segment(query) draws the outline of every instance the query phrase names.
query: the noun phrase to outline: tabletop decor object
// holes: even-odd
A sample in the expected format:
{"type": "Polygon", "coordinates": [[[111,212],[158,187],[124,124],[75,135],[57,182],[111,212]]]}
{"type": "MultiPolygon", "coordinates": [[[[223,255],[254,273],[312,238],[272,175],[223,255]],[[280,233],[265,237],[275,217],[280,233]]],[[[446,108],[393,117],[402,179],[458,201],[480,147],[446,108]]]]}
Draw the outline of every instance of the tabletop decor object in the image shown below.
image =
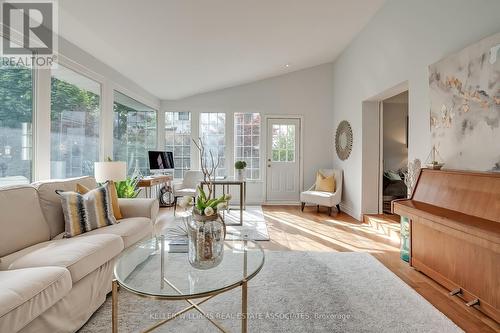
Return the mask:
{"type": "Polygon", "coordinates": [[[209,269],[215,267],[222,261],[225,235],[225,225],[220,213],[227,208],[227,203],[231,196],[225,194],[217,198],[212,198],[215,188],[213,181],[215,178],[217,168],[221,162],[219,157],[215,160],[211,150],[206,156],[205,147],[203,142],[200,138],[197,142],[193,140],[200,154],[201,168],[203,174],[204,182],[206,182],[208,189],[207,194],[202,187],[198,186],[198,193],[195,201],[190,197],[183,197],[180,203],[180,207],[188,207],[193,206],[192,211],[192,217],[187,224],[188,230],[188,258],[191,265],[196,268],[201,269],[209,269]],[[208,167],[207,158],[210,157],[210,164],[208,167]]]}
{"type": "Polygon", "coordinates": [[[244,180],[245,176],[245,169],[247,165],[248,164],[244,161],[236,161],[235,164],[235,168],[237,173],[236,175],[238,180],[244,180]]]}
{"type": "Polygon", "coordinates": [[[94,162],[94,173],[95,179],[97,183],[103,183],[107,181],[112,181],[116,182],[124,180],[127,178],[126,172],[127,170],[126,166],[126,162],[118,161],[114,161],[108,157],[106,161],[100,162],[94,162]]]}

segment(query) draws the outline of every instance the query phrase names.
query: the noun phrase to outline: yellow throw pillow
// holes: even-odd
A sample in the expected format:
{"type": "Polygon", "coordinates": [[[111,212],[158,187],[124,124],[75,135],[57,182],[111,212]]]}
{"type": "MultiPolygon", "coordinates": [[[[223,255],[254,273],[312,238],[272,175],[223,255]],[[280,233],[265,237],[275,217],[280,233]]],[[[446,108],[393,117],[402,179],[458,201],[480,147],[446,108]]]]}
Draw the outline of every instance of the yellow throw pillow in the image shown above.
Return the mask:
{"type": "Polygon", "coordinates": [[[330,176],[325,176],[318,172],[317,174],[316,181],[316,185],[315,190],[317,191],[330,192],[335,192],[336,188],[336,184],[335,180],[334,175],[330,176]]]}
{"type": "MultiPolygon", "coordinates": [[[[108,181],[109,186],[108,186],[111,198],[111,200],[114,218],[118,220],[123,218],[119,205],[117,192],[115,184],[113,181],[108,181]]],[[[89,190],[89,189],[82,185],[78,183],[76,185],[76,192],[80,194],[86,194],[89,190]]]]}

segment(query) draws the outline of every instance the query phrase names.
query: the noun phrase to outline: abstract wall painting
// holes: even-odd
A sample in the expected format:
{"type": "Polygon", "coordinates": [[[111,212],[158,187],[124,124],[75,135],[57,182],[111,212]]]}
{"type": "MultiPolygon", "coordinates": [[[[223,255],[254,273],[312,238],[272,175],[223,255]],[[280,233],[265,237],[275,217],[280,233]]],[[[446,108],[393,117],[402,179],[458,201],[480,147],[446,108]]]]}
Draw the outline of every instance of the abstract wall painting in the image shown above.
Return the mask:
{"type": "Polygon", "coordinates": [[[457,53],[429,66],[430,106],[430,120],[432,143],[439,151],[448,169],[455,169],[500,172],[500,33],[498,33],[469,46],[457,53]]]}

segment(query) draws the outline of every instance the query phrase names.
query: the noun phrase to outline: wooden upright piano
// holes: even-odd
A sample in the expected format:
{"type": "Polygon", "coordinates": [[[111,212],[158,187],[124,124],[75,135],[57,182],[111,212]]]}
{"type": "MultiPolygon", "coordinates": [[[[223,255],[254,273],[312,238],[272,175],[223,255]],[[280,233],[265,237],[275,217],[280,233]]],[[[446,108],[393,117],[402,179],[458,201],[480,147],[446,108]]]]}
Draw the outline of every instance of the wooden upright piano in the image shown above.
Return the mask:
{"type": "Polygon", "coordinates": [[[409,218],[411,239],[410,254],[410,265],[428,276],[449,290],[451,297],[461,297],[468,306],[473,306],[500,323],[500,173],[487,173],[422,169],[411,199],[393,202],[393,213],[409,218]]]}

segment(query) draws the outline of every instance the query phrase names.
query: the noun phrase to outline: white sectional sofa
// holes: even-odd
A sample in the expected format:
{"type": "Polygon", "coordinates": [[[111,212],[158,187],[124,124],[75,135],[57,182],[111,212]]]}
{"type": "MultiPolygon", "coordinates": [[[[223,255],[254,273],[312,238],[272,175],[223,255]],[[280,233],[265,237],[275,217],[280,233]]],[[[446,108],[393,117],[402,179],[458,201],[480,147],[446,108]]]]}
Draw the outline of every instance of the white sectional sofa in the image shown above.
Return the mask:
{"type": "Polygon", "coordinates": [[[119,204],[124,217],[118,224],[102,228],[71,238],[63,238],[64,220],[60,200],[54,190],[74,190],[77,182],[89,188],[96,188],[96,182],[91,176],[67,180],[40,182],[35,184],[0,188],[0,333],[15,332],[75,332],[80,328],[105,300],[106,294],[110,292],[115,258],[126,248],[143,239],[151,237],[158,212],[159,207],[157,199],[119,199],[119,204]]]}

